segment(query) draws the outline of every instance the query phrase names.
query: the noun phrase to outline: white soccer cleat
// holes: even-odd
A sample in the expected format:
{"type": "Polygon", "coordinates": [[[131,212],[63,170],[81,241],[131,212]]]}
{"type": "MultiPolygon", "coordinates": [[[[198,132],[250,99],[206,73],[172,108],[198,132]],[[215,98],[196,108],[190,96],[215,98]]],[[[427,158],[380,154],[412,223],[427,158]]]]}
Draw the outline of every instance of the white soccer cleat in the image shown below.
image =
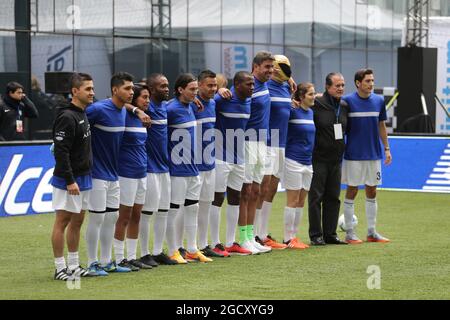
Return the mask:
{"type": "Polygon", "coordinates": [[[272,248],[268,246],[264,246],[260,244],[253,239],[252,238],[251,243],[260,253],[266,253],[272,251],[272,248]]]}

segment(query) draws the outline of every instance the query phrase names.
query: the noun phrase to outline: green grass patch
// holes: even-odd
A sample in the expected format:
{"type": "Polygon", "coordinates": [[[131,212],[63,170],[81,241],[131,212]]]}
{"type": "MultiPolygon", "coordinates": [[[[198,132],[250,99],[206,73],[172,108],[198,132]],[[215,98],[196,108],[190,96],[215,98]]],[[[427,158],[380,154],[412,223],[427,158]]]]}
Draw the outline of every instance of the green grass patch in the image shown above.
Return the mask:
{"type": "MultiPolygon", "coordinates": [[[[335,246],[313,247],[303,251],[279,251],[257,256],[218,259],[208,264],[194,264],[175,266],[163,266],[130,274],[113,274],[107,277],[82,279],[80,290],[70,290],[65,283],[52,280],[54,269],[50,238],[54,218],[53,214],[5,218],[0,219],[1,250],[0,261],[0,299],[257,299],[450,299],[450,293],[450,216],[450,196],[443,194],[434,194],[378,191],[378,231],[393,241],[388,244],[365,243],[358,246],[335,246]],[[379,266],[381,273],[381,288],[369,290],[367,286],[368,266],[379,266]]],[[[275,238],[281,240],[283,231],[283,211],[286,196],[281,192],[275,199],[270,222],[270,230],[275,238]]],[[[364,196],[361,192],[356,201],[355,210],[360,222],[356,231],[361,238],[365,238],[366,224],[364,209],[364,196]]],[[[307,207],[305,212],[299,237],[309,244],[307,233],[308,228],[307,207]]],[[[80,252],[81,263],[86,263],[86,244],[82,238],[80,252]]],[[[222,215],[222,240],[224,240],[225,219],[223,210],[222,215]]],[[[87,219],[81,232],[84,238],[87,219]]],[[[345,236],[339,232],[340,238],[345,236]]]]}

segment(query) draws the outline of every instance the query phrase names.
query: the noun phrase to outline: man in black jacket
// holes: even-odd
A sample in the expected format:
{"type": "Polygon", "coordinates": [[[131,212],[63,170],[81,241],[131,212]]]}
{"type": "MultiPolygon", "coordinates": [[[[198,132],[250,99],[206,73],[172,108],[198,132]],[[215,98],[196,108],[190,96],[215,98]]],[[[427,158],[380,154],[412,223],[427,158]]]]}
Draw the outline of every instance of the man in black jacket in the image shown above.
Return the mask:
{"type": "Polygon", "coordinates": [[[326,90],[322,97],[316,98],[315,104],[312,108],[314,112],[314,121],[316,128],[316,132],[315,145],[313,153],[313,169],[314,173],[308,198],[309,204],[309,235],[312,245],[339,244],[347,244],[337,237],[336,231],[339,215],[340,204],[341,166],[342,158],[345,146],[344,135],[346,129],[348,112],[348,106],[345,101],[340,100],[344,93],[345,82],[343,76],[338,73],[330,73],[326,78],[326,90]]]}
{"type": "Polygon", "coordinates": [[[52,237],[52,241],[56,271],[53,279],[67,281],[70,276],[80,277],[88,275],[88,271],[82,268],[79,263],[78,252],[81,225],[84,219],[84,211],[88,209],[88,203],[89,191],[92,187],[92,179],[91,175],[92,163],[91,136],[89,123],[85,113],[85,108],[93,102],[94,92],[93,80],[90,75],[81,73],[74,73],[71,78],[71,86],[72,100],[70,104],[59,108],[53,127],[54,155],[56,163],[51,183],[53,187],[53,197],[52,202],[56,215],[52,237]],[[67,227],[68,262],[66,267],[64,256],[64,234],[67,227]]]}
{"type": "Polygon", "coordinates": [[[23,86],[16,82],[9,82],[6,87],[6,91],[4,96],[0,98],[0,141],[25,140],[24,129],[24,117],[33,118],[37,118],[39,114],[33,102],[25,95],[23,86]]]}

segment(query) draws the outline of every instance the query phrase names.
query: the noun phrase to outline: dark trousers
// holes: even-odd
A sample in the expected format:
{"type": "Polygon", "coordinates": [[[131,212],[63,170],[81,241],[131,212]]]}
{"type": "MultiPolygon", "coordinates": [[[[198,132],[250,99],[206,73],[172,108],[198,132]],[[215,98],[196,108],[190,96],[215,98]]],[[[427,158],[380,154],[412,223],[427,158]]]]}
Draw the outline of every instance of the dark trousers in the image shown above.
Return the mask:
{"type": "Polygon", "coordinates": [[[313,162],[313,178],[308,196],[309,212],[309,235],[310,239],[314,239],[318,237],[328,238],[337,236],[336,231],[339,216],[340,204],[341,168],[341,163],[313,162]]]}

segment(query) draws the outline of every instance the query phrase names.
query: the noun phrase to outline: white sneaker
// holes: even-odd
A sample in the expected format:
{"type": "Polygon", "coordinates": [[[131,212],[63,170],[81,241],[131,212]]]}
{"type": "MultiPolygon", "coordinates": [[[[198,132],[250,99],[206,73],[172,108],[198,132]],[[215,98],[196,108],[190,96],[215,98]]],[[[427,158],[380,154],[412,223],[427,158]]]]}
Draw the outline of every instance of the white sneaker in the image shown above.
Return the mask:
{"type": "Polygon", "coordinates": [[[261,253],[260,252],[257,248],[255,248],[251,242],[252,241],[247,240],[240,246],[243,248],[253,253],[251,254],[254,255],[261,253]]]}
{"type": "Polygon", "coordinates": [[[271,247],[265,246],[262,245],[257,242],[253,239],[252,238],[251,243],[259,252],[264,253],[270,252],[272,249],[271,247]]]}

